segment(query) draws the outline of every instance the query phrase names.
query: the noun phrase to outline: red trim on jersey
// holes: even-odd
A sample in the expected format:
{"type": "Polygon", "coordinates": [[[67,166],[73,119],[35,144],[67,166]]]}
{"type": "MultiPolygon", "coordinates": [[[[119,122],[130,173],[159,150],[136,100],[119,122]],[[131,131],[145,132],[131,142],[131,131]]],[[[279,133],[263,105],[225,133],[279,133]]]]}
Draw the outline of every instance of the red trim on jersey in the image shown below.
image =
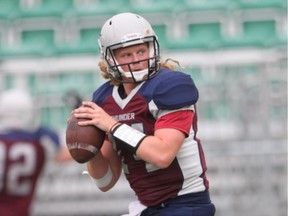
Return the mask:
{"type": "Polygon", "coordinates": [[[183,132],[188,137],[189,135],[194,115],[193,111],[189,110],[180,110],[178,111],[172,112],[160,117],[156,122],[155,125],[155,130],[166,128],[172,128],[177,129],[183,132]]]}

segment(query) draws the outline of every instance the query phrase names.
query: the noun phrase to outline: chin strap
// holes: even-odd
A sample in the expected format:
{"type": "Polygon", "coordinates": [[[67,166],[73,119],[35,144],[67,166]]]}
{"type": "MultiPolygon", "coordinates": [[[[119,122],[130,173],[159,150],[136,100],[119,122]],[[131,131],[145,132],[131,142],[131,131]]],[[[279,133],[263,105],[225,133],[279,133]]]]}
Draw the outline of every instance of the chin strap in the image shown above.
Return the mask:
{"type": "Polygon", "coordinates": [[[148,69],[144,69],[144,70],[132,72],[125,72],[121,73],[125,75],[124,76],[128,78],[132,78],[137,82],[144,80],[142,79],[147,75],[148,77],[148,69]]]}

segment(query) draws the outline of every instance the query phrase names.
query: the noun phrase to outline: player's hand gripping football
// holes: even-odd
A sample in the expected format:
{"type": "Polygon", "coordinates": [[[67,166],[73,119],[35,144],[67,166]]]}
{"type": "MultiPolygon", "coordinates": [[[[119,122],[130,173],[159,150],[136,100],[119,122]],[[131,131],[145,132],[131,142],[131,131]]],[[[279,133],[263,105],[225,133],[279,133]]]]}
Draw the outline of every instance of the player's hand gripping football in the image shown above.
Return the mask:
{"type": "Polygon", "coordinates": [[[74,110],[73,110],[71,114],[77,118],[85,118],[89,120],[83,121],[82,121],[78,123],[80,126],[93,125],[106,132],[110,132],[111,128],[112,127],[118,122],[114,119],[108,114],[100,107],[93,102],[82,101],[82,106],[74,110]]]}

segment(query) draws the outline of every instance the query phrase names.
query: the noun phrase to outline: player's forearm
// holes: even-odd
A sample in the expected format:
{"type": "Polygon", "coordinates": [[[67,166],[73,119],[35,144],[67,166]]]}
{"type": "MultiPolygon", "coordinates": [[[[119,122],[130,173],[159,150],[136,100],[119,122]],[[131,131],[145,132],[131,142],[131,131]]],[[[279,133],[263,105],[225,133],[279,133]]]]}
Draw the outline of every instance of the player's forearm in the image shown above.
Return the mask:
{"type": "Polygon", "coordinates": [[[110,165],[108,160],[104,158],[100,151],[96,157],[95,157],[88,162],[87,163],[87,169],[89,173],[89,174],[93,181],[101,191],[105,192],[112,188],[116,183],[118,179],[115,173],[110,165]]]}
{"type": "Polygon", "coordinates": [[[168,167],[171,164],[175,157],[185,138],[184,134],[178,130],[169,128],[160,130],[155,132],[154,136],[149,136],[125,124],[119,124],[113,127],[112,128],[111,133],[113,137],[125,143],[127,147],[130,151],[138,156],[143,160],[152,164],[160,168],[160,169],[168,167]]]}

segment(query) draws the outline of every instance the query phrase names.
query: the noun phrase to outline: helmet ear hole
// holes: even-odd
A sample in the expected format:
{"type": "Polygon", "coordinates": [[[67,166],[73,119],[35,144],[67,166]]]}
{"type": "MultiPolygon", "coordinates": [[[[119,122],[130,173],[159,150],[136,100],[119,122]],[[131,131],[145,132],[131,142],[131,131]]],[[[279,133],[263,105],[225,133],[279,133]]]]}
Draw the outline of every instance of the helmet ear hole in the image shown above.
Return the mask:
{"type": "Polygon", "coordinates": [[[98,40],[101,54],[109,70],[108,70],[112,78],[120,82],[124,82],[122,78],[122,75],[133,77],[133,82],[140,82],[150,78],[154,75],[159,68],[155,66],[159,65],[160,57],[159,46],[158,42],[157,37],[148,21],[142,17],[136,14],[130,13],[121,13],[114,16],[105,22],[103,26],[98,40]],[[145,43],[149,43],[149,58],[145,60],[149,61],[149,68],[142,72],[144,75],[137,71],[138,72],[132,75],[133,71],[128,72],[129,74],[123,71],[121,67],[116,60],[113,53],[114,50],[120,48],[145,43]]]}

